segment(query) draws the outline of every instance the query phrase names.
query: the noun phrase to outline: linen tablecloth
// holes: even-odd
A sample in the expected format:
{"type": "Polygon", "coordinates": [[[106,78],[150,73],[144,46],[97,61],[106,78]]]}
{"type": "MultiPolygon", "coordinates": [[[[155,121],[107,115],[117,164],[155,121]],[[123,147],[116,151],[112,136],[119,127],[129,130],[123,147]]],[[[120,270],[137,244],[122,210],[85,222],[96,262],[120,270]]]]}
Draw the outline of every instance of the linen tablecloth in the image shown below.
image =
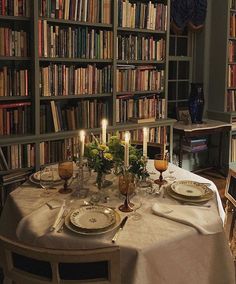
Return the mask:
{"type": "MultiPolygon", "coordinates": [[[[232,258],[223,229],[224,210],[215,186],[212,182],[183,169],[170,165],[174,171],[173,175],[180,180],[184,179],[211,183],[211,189],[216,192],[216,198],[208,202],[212,207],[206,210],[214,210],[217,222],[222,221],[222,231],[215,234],[201,234],[193,227],[161,217],[154,215],[151,207],[156,203],[167,205],[180,204],[168,196],[156,195],[148,195],[142,198],[142,205],[137,211],[142,217],[137,221],[131,212],[125,228],[120,234],[117,242],[121,250],[121,258],[122,284],[151,284],[155,283],[166,284],[229,284],[234,283],[234,267],[232,258]]],[[[45,204],[46,200],[41,197],[42,190],[31,186],[23,186],[10,194],[0,218],[0,234],[33,245],[50,248],[79,249],[93,248],[112,245],[111,241],[114,231],[100,236],[82,236],[65,229],[62,233],[50,232],[49,229],[59,209],[50,210],[45,204]]],[[[148,167],[150,172],[156,172],[150,160],[148,167]]],[[[81,205],[83,200],[73,202],[73,207],[81,205]]],[[[62,199],[64,196],[58,194],[50,198],[62,199]]],[[[121,200],[117,199],[117,205],[122,204],[121,200]]],[[[124,212],[120,213],[121,217],[125,216],[124,212]]]]}

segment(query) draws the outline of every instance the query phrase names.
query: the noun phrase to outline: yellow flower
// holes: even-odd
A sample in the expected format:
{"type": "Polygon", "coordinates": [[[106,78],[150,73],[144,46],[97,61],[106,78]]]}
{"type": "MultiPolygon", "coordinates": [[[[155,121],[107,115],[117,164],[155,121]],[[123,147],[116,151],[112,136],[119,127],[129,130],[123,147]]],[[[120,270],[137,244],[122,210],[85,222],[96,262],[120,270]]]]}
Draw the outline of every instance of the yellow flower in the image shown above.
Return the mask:
{"type": "Polygon", "coordinates": [[[96,149],[92,149],[91,152],[91,156],[94,157],[98,155],[99,153],[100,152],[96,149]]]}
{"type": "Polygon", "coordinates": [[[105,159],[110,161],[113,160],[113,157],[111,153],[105,153],[104,156],[105,159]]]}
{"type": "Polygon", "coordinates": [[[107,145],[102,144],[101,143],[98,147],[98,150],[106,152],[110,149],[106,146],[107,145]]]}

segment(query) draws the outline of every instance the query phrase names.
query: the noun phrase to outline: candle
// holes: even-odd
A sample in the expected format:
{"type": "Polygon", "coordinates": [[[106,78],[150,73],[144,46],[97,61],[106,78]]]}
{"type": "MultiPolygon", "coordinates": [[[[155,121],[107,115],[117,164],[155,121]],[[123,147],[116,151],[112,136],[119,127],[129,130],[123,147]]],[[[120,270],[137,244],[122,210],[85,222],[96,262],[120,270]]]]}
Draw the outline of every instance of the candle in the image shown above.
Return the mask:
{"type": "Polygon", "coordinates": [[[86,131],[82,130],[80,132],[80,161],[82,161],[84,154],[84,150],[85,136],[85,132],[86,131]]]}
{"type": "Polygon", "coordinates": [[[124,159],[124,163],[125,167],[127,167],[128,169],[129,165],[129,148],[130,134],[127,130],[125,133],[125,146],[124,159]]]}
{"type": "Polygon", "coordinates": [[[143,129],[143,155],[146,159],[147,157],[147,145],[149,133],[149,129],[145,127],[143,129]]]}
{"type": "Polygon", "coordinates": [[[102,142],[101,140],[102,144],[106,144],[106,128],[107,130],[108,121],[105,119],[103,119],[102,122],[102,142]]]}

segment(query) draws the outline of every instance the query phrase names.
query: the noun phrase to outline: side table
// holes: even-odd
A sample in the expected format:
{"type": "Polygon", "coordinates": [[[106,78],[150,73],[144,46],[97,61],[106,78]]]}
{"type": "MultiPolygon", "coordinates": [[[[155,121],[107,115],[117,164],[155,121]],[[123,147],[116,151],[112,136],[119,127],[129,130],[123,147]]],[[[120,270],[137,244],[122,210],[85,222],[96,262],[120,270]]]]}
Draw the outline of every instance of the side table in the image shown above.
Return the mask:
{"type": "Polygon", "coordinates": [[[222,169],[222,146],[223,136],[225,135],[229,135],[229,134],[231,130],[231,124],[222,122],[220,121],[210,120],[206,119],[202,124],[193,124],[185,125],[183,122],[179,121],[175,123],[173,127],[174,133],[178,135],[179,137],[178,161],[179,168],[180,167],[182,167],[183,155],[184,150],[183,149],[183,143],[184,139],[189,138],[204,136],[209,136],[209,138],[212,134],[219,133],[220,137],[219,136],[218,155],[218,167],[222,169]]]}

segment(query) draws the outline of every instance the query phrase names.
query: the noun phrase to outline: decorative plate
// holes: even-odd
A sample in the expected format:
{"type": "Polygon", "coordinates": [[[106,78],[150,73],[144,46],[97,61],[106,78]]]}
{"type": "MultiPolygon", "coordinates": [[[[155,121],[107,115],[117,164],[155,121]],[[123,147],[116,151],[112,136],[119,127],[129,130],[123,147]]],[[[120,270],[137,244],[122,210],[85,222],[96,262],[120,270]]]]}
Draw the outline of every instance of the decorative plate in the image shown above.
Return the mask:
{"type": "Polygon", "coordinates": [[[87,235],[99,235],[107,233],[117,228],[121,221],[121,218],[119,214],[115,211],[114,210],[115,217],[115,221],[111,226],[98,230],[88,230],[77,227],[73,225],[70,221],[70,215],[68,215],[65,219],[65,225],[69,230],[74,232],[78,234],[87,235]]]}
{"type": "Polygon", "coordinates": [[[184,180],[180,180],[182,181],[177,181],[172,184],[171,187],[172,191],[181,196],[188,198],[199,198],[204,196],[210,192],[212,192],[210,189],[210,188],[203,184],[194,181],[184,180]]]}
{"type": "MultiPolygon", "coordinates": [[[[57,168],[53,168],[53,174],[54,182],[62,181],[61,180],[61,179],[58,174],[58,170],[57,168]]],[[[33,179],[37,180],[35,181],[40,181],[40,171],[37,172],[33,174],[33,179]]],[[[47,181],[47,172],[44,172],[42,178],[45,181],[47,181]]]]}
{"type": "Polygon", "coordinates": [[[204,196],[193,199],[191,199],[175,193],[171,188],[167,188],[167,193],[173,198],[179,201],[186,202],[197,203],[201,203],[209,201],[211,198],[212,200],[213,195],[214,195],[213,191],[209,192],[209,194],[204,195],[204,196]]]}
{"type": "Polygon", "coordinates": [[[115,223],[116,219],[115,215],[115,211],[107,207],[101,206],[84,206],[78,209],[77,209],[71,213],[70,217],[70,221],[73,225],[82,229],[91,230],[97,230],[104,229],[110,226],[115,223]]]}

